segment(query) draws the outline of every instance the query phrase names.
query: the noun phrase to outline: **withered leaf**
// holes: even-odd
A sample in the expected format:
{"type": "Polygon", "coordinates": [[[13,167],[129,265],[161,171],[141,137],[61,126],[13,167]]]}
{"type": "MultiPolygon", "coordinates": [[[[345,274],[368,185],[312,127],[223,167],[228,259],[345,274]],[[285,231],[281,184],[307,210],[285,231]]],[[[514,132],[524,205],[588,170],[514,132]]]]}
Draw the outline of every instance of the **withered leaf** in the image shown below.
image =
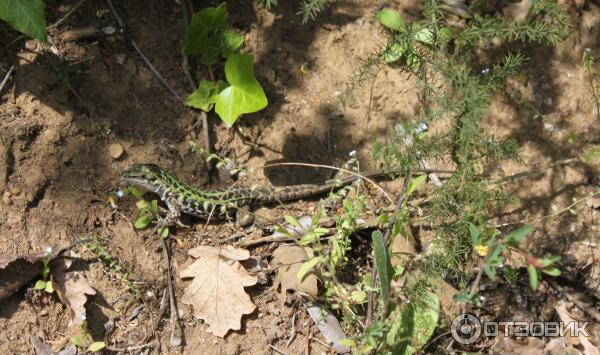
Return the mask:
{"type": "Polygon", "coordinates": [[[85,319],[86,310],[85,309],[85,304],[87,301],[87,295],[95,295],[96,291],[90,287],[82,274],[78,272],[67,272],[71,264],[71,260],[63,259],[57,259],[51,262],[52,281],[52,285],[62,303],[66,305],[70,310],[73,324],[78,325],[82,324],[85,319]]]}
{"type": "Polygon", "coordinates": [[[209,246],[202,246],[188,250],[188,254],[198,259],[180,273],[180,278],[194,278],[186,289],[182,298],[182,303],[193,305],[195,317],[205,321],[209,327],[209,331],[219,337],[225,336],[229,330],[239,330],[241,326],[241,319],[243,315],[253,313],[255,306],[243,288],[256,284],[257,278],[249,274],[238,261],[248,259],[250,255],[247,250],[232,247],[222,248],[217,248],[209,246]]]}
{"type": "Polygon", "coordinates": [[[28,284],[41,274],[43,269],[43,263],[46,258],[53,259],[65,250],[65,248],[60,248],[55,251],[48,253],[44,252],[25,255],[12,255],[0,254],[0,301],[4,300],[25,285],[28,284]]]}
{"type": "Polygon", "coordinates": [[[307,274],[302,280],[298,279],[298,272],[303,264],[314,256],[311,248],[304,248],[293,245],[280,245],[273,253],[272,268],[276,268],[277,272],[274,282],[275,291],[281,285],[280,299],[283,304],[285,302],[287,290],[291,290],[304,293],[311,296],[316,297],[318,292],[318,278],[312,273],[307,274]]]}

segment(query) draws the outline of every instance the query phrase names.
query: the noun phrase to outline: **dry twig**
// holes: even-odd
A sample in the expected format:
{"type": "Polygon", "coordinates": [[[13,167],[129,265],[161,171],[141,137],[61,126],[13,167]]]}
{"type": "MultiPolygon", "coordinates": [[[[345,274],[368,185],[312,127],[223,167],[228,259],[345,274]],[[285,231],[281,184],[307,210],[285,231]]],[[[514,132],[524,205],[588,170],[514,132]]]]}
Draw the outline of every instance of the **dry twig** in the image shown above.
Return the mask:
{"type": "Polygon", "coordinates": [[[6,74],[4,78],[0,84],[0,92],[1,92],[9,78],[12,73],[15,69],[15,65],[12,65],[11,67],[6,74]]]}
{"type": "Polygon", "coordinates": [[[161,236],[159,236],[163,244],[163,248],[164,266],[167,272],[168,289],[170,306],[171,335],[170,341],[170,345],[174,347],[180,346],[182,341],[182,335],[183,333],[181,328],[179,314],[176,303],[174,293],[172,277],[170,267],[170,258],[167,240],[161,236]]]}

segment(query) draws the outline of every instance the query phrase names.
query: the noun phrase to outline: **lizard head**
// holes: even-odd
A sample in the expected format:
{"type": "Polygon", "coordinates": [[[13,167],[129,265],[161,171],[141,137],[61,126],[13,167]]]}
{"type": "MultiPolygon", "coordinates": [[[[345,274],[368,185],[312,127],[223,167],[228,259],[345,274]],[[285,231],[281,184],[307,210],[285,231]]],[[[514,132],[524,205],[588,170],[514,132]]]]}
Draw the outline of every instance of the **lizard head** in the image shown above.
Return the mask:
{"type": "Polygon", "coordinates": [[[122,180],[131,185],[155,192],[161,185],[163,178],[163,172],[161,168],[153,164],[135,164],[121,175],[122,180]]]}

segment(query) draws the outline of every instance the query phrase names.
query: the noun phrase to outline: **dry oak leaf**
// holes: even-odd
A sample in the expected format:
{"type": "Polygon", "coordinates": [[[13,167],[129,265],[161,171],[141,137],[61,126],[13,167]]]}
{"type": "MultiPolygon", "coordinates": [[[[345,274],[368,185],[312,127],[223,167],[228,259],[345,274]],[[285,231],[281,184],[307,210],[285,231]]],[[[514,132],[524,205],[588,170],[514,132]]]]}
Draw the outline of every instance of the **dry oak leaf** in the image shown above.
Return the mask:
{"type": "Polygon", "coordinates": [[[83,275],[78,272],[67,272],[71,265],[71,260],[65,259],[56,259],[50,263],[50,267],[52,274],[52,285],[62,303],[66,305],[71,310],[71,315],[72,323],[76,325],[81,325],[85,319],[86,312],[85,305],[87,301],[87,295],[95,295],[96,291],[90,287],[83,275]]]}
{"type": "Polygon", "coordinates": [[[241,326],[241,319],[243,315],[252,313],[256,307],[250,299],[249,295],[245,292],[244,287],[255,285],[257,281],[256,276],[250,276],[238,261],[248,259],[250,254],[247,250],[232,247],[218,248],[207,246],[201,246],[189,250],[188,254],[198,259],[179,274],[180,278],[195,278],[186,289],[182,298],[182,303],[192,305],[194,309],[194,314],[197,318],[202,319],[207,323],[209,331],[219,337],[224,337],[229,330],[239,330],[241,326]]]}
{"type": "Polygon", "coordinates": [[[294,245],[282,245],[272,252],[273,258],[270,266],[277,269],[277,273],[274,282],[275,291],[281,284],[281,290],[280,299],[283,304],[286,299],[286,294],[288,290],[293,290],[297,292],[301,292],[311,296],[316,297],[318,292],[318,278],[314,273],[308,273],[301,281],[297,276],[300,269],[305,262],[311,259],[314,255],[310,248],[304,248],[294,245]]]}

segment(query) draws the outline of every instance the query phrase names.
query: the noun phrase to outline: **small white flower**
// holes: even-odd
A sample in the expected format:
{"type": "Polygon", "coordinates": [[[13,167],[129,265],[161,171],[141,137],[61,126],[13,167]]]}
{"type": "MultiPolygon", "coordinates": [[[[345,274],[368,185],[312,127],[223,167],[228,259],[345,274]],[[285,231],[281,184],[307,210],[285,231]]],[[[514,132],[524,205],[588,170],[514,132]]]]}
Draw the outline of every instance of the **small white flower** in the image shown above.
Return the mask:
{"type": "Polygon", "coordinates": [[[486,299],[486,297],[481,295],[480,294],[479,298],[481,302],[484,302],[486,299]]]}
{"type": "Polygon", "coordinates": [[[45,249],[44,253],[45,255],[49,255],[52,254],[52,247],[48,246],[45,249]]]}
{"type": "Polygon", "coordinates": [[[357,153],[356,150],[352,150],[349,154],[350,157],[355,157],[357,153]]]}
{"type": "Polygon", "coordinates": [[[116,192],[116,196],[120,198],[124,197],[124,191],[122,189],[118,189],[116,192]]]}
{"type": "Polygon", "coordinates": [[[489,68],[486,68],[482,69],[481,73],[483,74],[487,74],[491,71],[490,70],[489,68]]]}
{"type": "Polygon", "coordinates": [[[416,128],[415,127],[415,131],[418,135],[419,134],[427,130],[428,129],[428,125],[424,122],[420,122],[416,128]]]}

